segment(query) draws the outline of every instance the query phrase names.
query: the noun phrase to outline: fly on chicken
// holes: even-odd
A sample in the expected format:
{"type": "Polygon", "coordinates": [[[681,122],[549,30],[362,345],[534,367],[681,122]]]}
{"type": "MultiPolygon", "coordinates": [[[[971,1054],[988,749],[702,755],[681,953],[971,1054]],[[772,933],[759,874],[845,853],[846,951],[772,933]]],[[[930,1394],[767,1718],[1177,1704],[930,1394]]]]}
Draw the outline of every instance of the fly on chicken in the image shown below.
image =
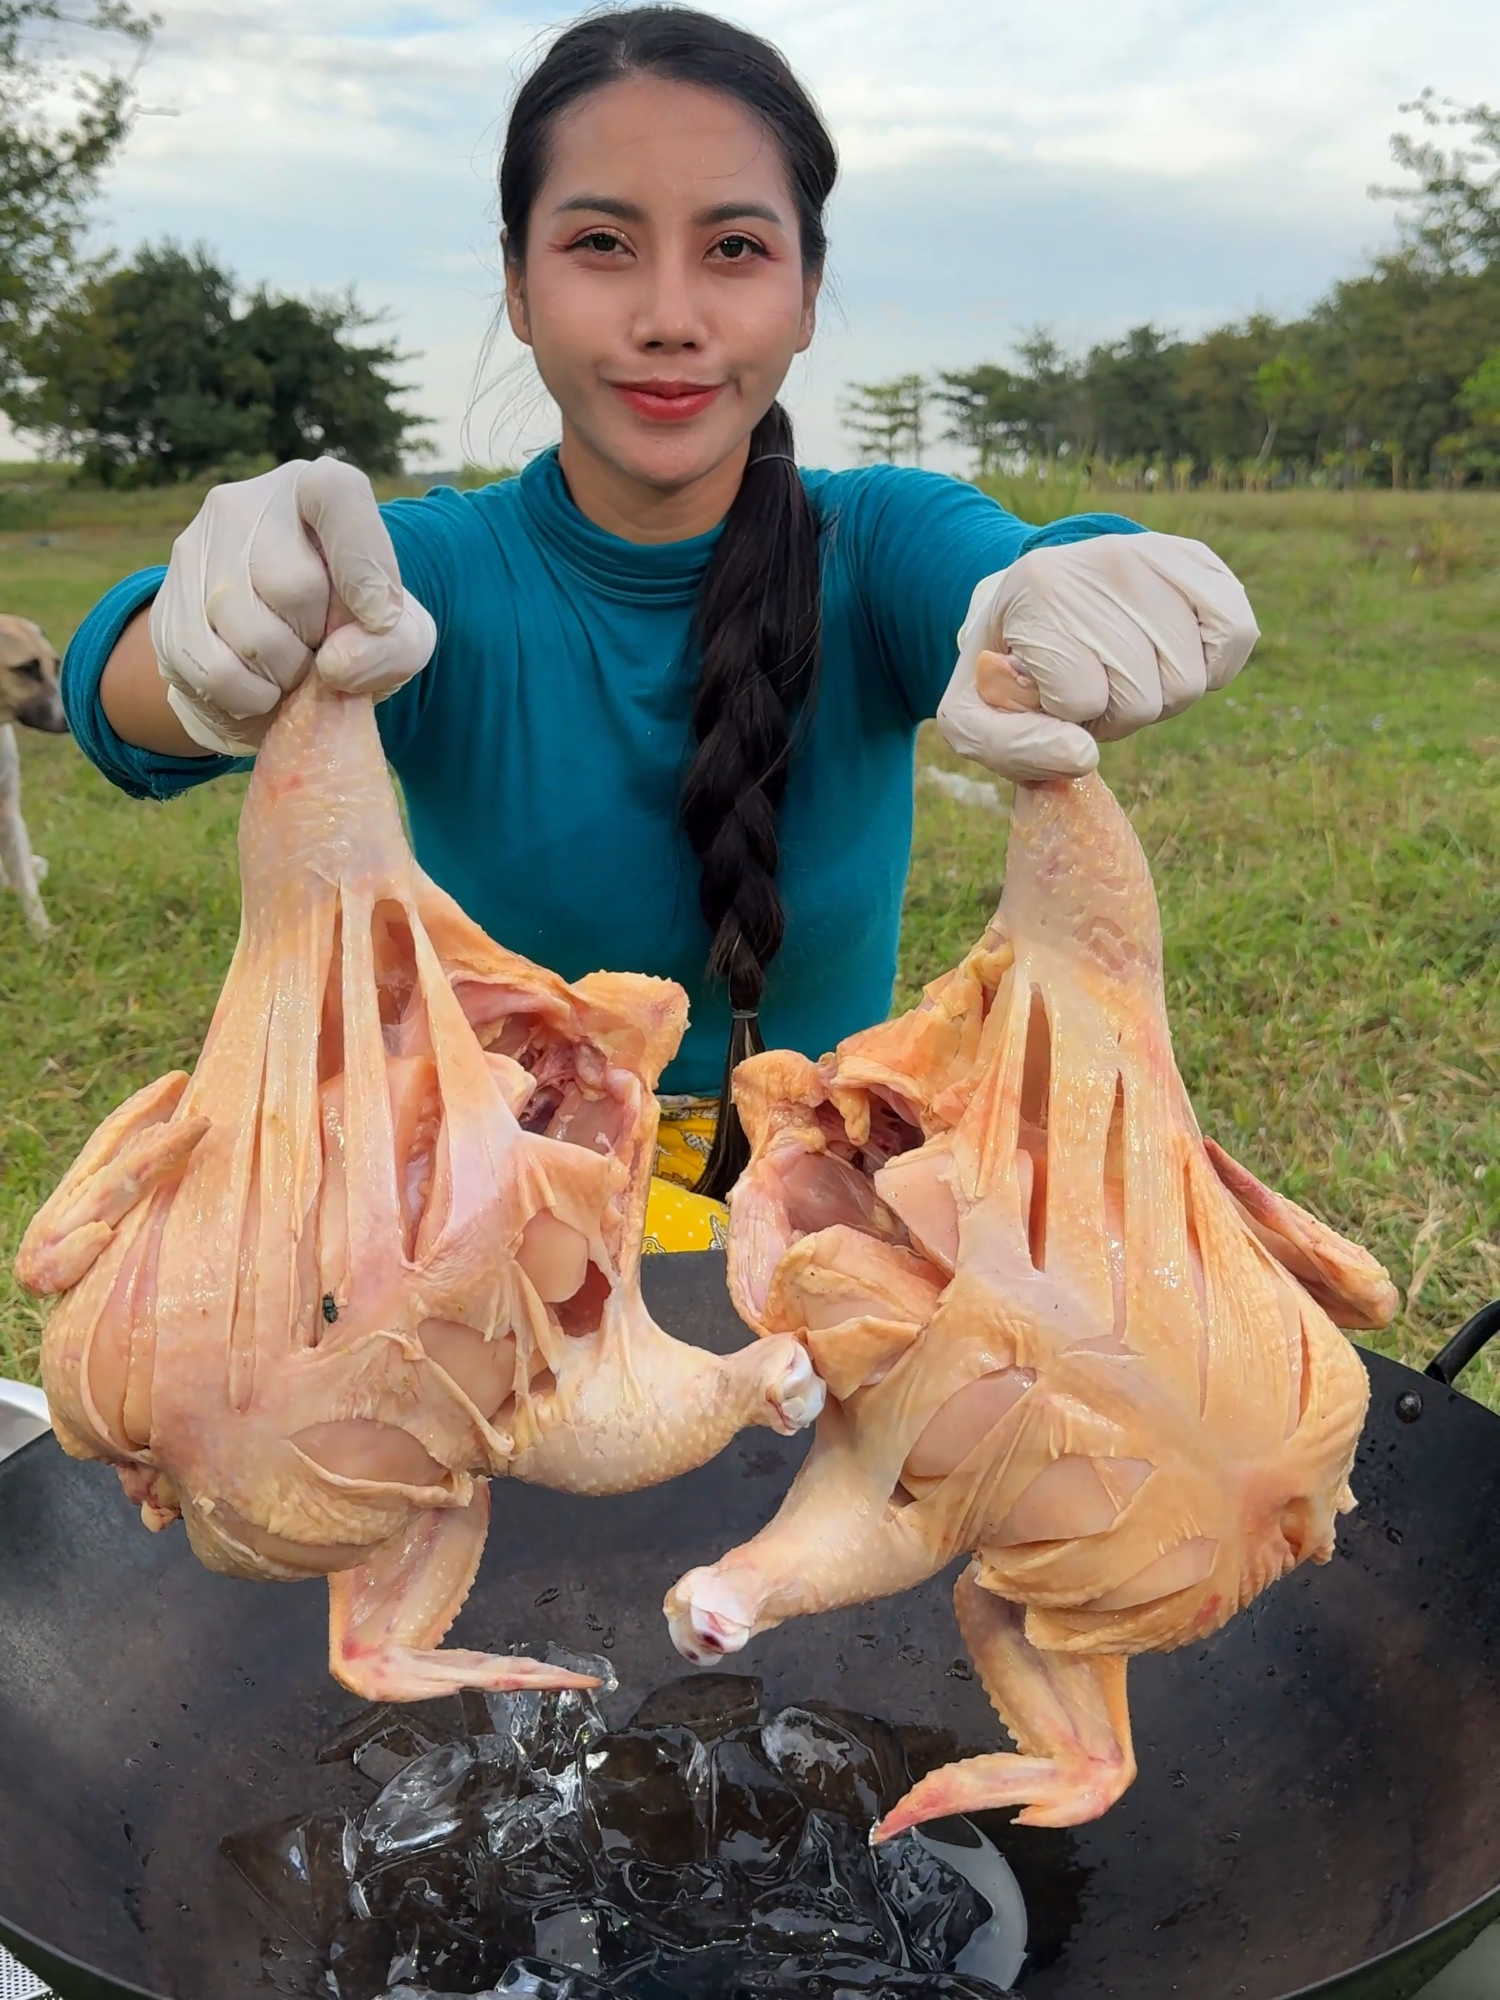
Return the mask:
{"type": "Polygon", "coordinates": [[[587,1675],[440,1645],[472,1586],[488,1526],[488,1478],[501,1474],[594,1495],[649,1485],[707,1461],[746,1423],[789,1432],[813,1420],[823,1394],[804,1349],[788,1336],[723,1359],[668,1338],[644,1310],[638,1270],[657,1119],[654,1086],[686,1023],[685,994],[668,980],[599,972],[571,984],[493,943],[413,862],[367,699],[334,694],[314,674],[286,704],[260,750],[241,821],[242,928],[197,1070],[149,1084],[104,1122],[25,1234],[15,1268],[23,1285],[60,1298],[44,1337],[43,1374],[57,1436],[73,1456],[109,1459],[152,1529],[183,1517],[194,1550],[209,1567],[247,1578],[329,1577],[331,1671],[369,1701],[417,1699],[456,1689],[587,1686],[587,1675]]]}

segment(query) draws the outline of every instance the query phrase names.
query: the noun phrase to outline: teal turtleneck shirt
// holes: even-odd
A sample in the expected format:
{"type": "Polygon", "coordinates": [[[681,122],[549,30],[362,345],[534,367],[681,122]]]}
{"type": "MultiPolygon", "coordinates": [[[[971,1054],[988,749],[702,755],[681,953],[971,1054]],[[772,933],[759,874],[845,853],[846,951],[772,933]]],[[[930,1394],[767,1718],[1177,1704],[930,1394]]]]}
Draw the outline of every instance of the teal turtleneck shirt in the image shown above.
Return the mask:
{"type": "MultiPolygon", "coordinates": [[[[553,450],[512,480],[467,494],[444,488],[384,506],[404,585],[434,614],[439,638],[430,665],[377,710],[382,741],[403,787],[418,861],[495,939],[571,978],[600,967],[670,976],[689,990],[692,1023],[661,1088],[708,1095],[718,1090],[728,1031],[727,998],[704,972],[710,937],[697,903],[697,863],[677,821],[681,782],[692,751],[691,611],[719,531],[665,546],[628,543],[596,527],[574,506],[553,450]]],[[[892,995],[902,897],[911,846],[914,731],[935,709],[956,661],[956,634],[975,584],[1031,548],[1136,528],[1121,517],[1085,514],[1033,531],[968,484],[941,475],[883,466],[802,475],[822,528],[825,620],[817,701],[803,721],[780,816],[786,932],[761,1011],[766,1042],[818,1056],[844,1036],[886,1016],[892,995]]],[[[164,798],[237,766],[227,758],[173,759],[125,746],[104,719],[97,692],[104,665],[128,619],[155,594],[164,572],[153,568],[119,583],[88,616],[67,652],[62,693],[83,750],[114,783],[138,795],[164,798]]]]}

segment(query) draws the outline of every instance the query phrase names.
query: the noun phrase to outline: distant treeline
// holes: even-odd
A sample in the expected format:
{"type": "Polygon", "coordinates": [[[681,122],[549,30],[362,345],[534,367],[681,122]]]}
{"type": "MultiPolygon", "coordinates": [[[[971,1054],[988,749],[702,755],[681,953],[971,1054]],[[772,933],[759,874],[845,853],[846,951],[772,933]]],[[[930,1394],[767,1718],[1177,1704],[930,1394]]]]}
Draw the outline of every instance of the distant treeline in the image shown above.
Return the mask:
{"type": "Polygon", "coordinates": [[[89,269],[15,347],[16,374],[0,388],[0,408],[22,429],[105,485],[170,484],[193,479],[246,477],[287,459],[333,453],[375,474],[397,473],[422,421],[404,406],[405,387],[391,371],[410,357],[366,332],[378,319],[360,308],[352,293],[301,300],[258,287],[246,293],[203,245],[190,250],[170,242],[141,248],[132,260],[89,269]]]}
{"type": "Polygon", "coordinates": [[[1070,354],[1043,328],[1020,343],[1013,361],[853,387],[843,419],[865,457],[918,460],[936,435],[966,447],[981,477],[1009,464],[1069,460],[1119,484],[1257,486],[1311,479],[1323,484],[1500,484],[1500,114],[1486,106],[1442,108],[1426,93],[1411,106],[1429,126],[1460,126],[1465,141],[1452,149],[1398,135],[1392,142],[1397,163],[1417,175],[1416,185],[1376,191],[1411,205],[1400,248],[1361,276],[1339,282],[1304,318],[1283,322],[1261,314],[1186,341],[1148,323],[1082,354],[1070,354]]]}
{"type": "MultiPolygon", "coordinates": [[[[260,285],[246,292],[204,247],[143,246],[131,260],[91,255],[87,230],[104,175],[125,144],[138,110],[137,75],[160,18],[123,0],[0,0],[0,411],[48,452],[106,484],[144,485],[243,475],[289,457],[332,452],[377,473],[396,472],[420,427],[392,370],[410,357],[369,334],[378,321],[350,293],[297,300],[260,285]]],[[[0,494],[0,517],[41,506],[38,495],[0,494]]]]}

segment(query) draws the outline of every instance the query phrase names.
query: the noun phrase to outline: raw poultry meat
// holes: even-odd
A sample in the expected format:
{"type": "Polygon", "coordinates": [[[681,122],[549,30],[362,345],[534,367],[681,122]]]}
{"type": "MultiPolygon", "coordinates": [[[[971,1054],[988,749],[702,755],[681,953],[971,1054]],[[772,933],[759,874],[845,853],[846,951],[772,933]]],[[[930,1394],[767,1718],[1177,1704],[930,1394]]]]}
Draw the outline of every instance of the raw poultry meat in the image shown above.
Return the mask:
{"type": "Polygon", "coordinates": [[[1384,1325],[1397,1301],[1374,1259],[1259,1182],[1201,1136],[1173,1060],[1164,1004],[1158,915],[1147,864],[1126,816],[1098,777],[1019,790],[1000,910],[978,945],[907,1015],[852,1037],[818,1065],[783,1051],[754,1057],[737,1072],[736,1095],[754,1152],[731,1202],[730,1280],[738,1311],[761,1334],[794,1333],[806,1343],[832,1394],[813,1449],[777,1518],[752,1541],[678,1583],[665,1606],[678,1648],[704,1663],[791,1617],[903,1590],[970,1552],[955,1598],[960,1629],[988,1694],[1018,1747],[933,1771],[880,1824],[878,1838],[934,1816],[1016,1804],[1031,1825],[1072,1825],[1103,1813],[1135,1776],[1124,1681],[1128,1656],[1202,1640],[1299,1561],[1328,1561],[1368,1398],[1366,1370],[1335,1325],[1384,1325]]]}
{"type": "Polygon", "coordinates": [[[571,985],[495,944],[415,866],[404,835],[369,701],[331,693],[314,674],[288,702],[259,753],[241,821],[241,937],[195,1073],[164,1076],[107,1118],[25,1234],[16,1272],[32,1291],[64,1294],[44,1337],[43,1373],[57,1436],[73,1455],[110,1459],[153,1529],[183,1516],[193,1548],[208,1566],[244,1577],[329,1576],[331,1671],[368,1700],[413,1699],[453,1688],[590,1685],[562,1668],[438,1647],[472,1585],[488,1525],[488,1476],[506,1474],[579,1493],[647,1486],[706,1461],[747,1423],[789,1432],[814,1418],[823,1395],[804,1350],[790,1337],[722,1359],[667,1338],[643,1309],[638,1268],[657,1117],[653,1085],[683,1032],[686,996],[667,980],[598,972],[571,985]]]}

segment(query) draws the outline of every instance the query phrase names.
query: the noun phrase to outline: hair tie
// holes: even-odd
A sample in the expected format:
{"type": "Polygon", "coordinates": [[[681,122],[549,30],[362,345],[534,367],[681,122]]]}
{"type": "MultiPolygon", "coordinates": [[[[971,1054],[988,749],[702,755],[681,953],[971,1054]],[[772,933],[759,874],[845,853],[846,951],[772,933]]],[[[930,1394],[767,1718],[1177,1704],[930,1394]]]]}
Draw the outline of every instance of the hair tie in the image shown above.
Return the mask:
{"type": "Polygon", "coordinates": [[[745,1009],[739,1008],[732,1009],[731,1021],[752,1021],[758,1019],[758,1007],[745,1009]]]}

